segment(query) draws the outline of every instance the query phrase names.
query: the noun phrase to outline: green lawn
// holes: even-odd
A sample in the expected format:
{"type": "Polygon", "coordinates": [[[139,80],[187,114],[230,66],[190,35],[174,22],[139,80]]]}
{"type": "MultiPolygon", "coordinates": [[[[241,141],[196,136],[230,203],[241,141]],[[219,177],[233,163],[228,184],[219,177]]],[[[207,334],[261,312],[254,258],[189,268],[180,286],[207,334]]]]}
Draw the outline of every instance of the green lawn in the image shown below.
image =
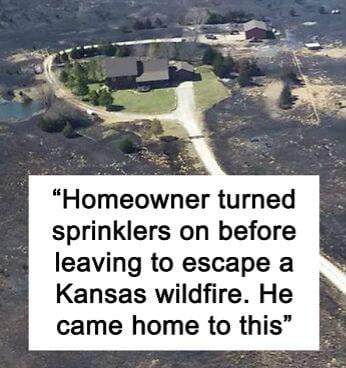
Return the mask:
{"type": "Polygon", "coordinates": [[[194,86],[196,101],[197,109],[205,111],[209,109],[219,102],[226,98],[226,97],[230,96],[230,92],[218,79],[210,67],[204,66],[197,68],[197,70],[201,75],[202,80],[194,82],[194,86]]]}
{"type": "MultiPolygon", "coordinates": [[[[142,93],[132,90],[123,90],[115,91],[112,93],[114,100],[114,105],[121,106],[124,108],[124,112],[134,113],[155,114],[160,114],[172,111],[176,108],[176,103],[175,88],[164,88],[162,89],[157,89],[142,93]]],[[[95,90],[100,90],[104,85],[99,83],[89,84],[90,91],[95,90]]]]}
{"type": "Polygon", "coordinates": [[[95,83],[87,85],[89,86],[89,90],[90,92],[94,90],[98,91],[99,90],[104,87],[104,84],[100,83],[95,83]]]}
{"type": "Polygon", "coordinates": [[[176,103],[175,88],[165,88],[163,89],[157,89],[147,92],[140,93],[135,91],[129,90],[117,91],[113,92],[114,101],[115,105],[119,105],[124,107],[127,112],[135,113],[156,114],[166,113],[171,111],[176,108],[176,103]]]}

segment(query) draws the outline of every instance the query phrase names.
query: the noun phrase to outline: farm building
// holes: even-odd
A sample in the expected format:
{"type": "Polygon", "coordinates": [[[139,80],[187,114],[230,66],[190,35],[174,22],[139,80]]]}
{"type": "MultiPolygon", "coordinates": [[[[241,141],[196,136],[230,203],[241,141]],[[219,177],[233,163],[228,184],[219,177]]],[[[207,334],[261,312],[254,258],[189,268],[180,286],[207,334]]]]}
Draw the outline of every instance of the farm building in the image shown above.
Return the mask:
{"type": "Polygon", "coordinates": [[[266,23],[262,21],[254,20],[252,20],[244,24],[244,29],[246,37],[246,39],[264,39],[269,38],[270,30],[270,29],[266,23]]]}
{"type": "Polygon", "coordinates": [[[146,86],[151,88],[168,86],[170,81],[179,81],[194,80],[194,67],[186,62],[178,62],[175,67],[170,67],[167,59],[140,60],[135,57],[113,57],[104,59],[104,71],[108,85],[112,88],[119,89],[128,89],[146,86]]]}
{"type": "Polygon", "coordinates": [[[306,43],[305,46],[307,49],[312,50],[320,50],[322,47],[320,43],[318,42],[314,42],[312,43],[306,43]]]}

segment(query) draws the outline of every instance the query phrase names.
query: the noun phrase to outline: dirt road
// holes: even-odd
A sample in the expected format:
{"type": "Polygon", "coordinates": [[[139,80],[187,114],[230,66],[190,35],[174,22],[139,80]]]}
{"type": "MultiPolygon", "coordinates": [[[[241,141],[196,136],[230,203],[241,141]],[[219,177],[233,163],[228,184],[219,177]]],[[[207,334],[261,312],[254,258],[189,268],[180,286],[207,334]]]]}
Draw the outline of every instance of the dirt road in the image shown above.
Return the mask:
{"type": "Polygon", "coordinates": [[[188,133],[195,149],[199,157],[203,163],[207,171],[211,175],[226,175],[216,160],[210,145],[204,135],[203,126],[203,114],[197,111],[195,103],[194,88],[192,82],[184,82],[176,89],[177,99],[177,104],[178,108],[175,112],[176,118],[188,133]]]}

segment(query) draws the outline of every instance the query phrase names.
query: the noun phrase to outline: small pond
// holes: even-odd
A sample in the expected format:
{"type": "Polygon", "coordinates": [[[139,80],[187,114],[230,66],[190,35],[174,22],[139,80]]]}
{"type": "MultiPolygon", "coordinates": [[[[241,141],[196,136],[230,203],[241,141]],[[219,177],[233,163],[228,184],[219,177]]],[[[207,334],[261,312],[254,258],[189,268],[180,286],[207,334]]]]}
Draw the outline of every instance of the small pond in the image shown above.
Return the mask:
{"type": "Polygon", "coordinates": [[[0,122],[17,122],[24,121],[29,119],[33,116],[41,111],[45,107],[41,101],[33,101],[29,103],[21,103],[17,101],[0,101],[0,122]]]}

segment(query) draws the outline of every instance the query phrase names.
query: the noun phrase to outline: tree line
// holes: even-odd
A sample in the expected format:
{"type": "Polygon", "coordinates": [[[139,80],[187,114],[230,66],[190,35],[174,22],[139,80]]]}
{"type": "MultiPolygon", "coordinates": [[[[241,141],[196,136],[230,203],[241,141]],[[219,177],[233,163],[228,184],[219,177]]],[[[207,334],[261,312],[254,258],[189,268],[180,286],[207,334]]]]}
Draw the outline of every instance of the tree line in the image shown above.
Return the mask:
{"type": "Polygon", "coordinates": [[[104,55],[111,57],[125,57],[131,55],[131,51],[129,47],[125,46],[121,46],[115,45],[110,42],[104,42],[97,46],[98,47],[93,46],[88,48],[82,47],[76,47],[72,49],[69,55],[65,51],[62,53],[58,53],[55,57],[55,63],[59,64],[68,62],[70,58],[74,60],[104,55]]]}
{"type": "Polygon", "coordinates": [[[133,25],[133,29],[136,30],[148,30],[158,28],[164,28],[165,26],[160,18],[157,17],[154,22],[149,18],[145,19],[144,21],[137,19],[134,21],[133,25]]]}
{"type": "Polygon", "coordinates": [[[100,60],[94,59],[89,62],[82,65],[77,62],[67,64],[65,68],[60,74],[60,81],[72,91],[76,95],[84,97],[88,96],[89,101],[94,105],[98,106],[98,105],[106,107],[108,110],[113,104],[113,97],[107,88],[103,88],[97,91],[95,90],[90,91],[89,84],[103,82],[105,78],[102,64],[100,60]]]}
{"type": "Polygon", "coordinates": [[[204,52],[203,59],[203,64],[210,65],[212,66],[215,74],[220,78],[229,78],[232,72],[238,73],[237,81],[241,87],[246,87],[252,83],[252,77],[261,75],[261,71],[254,59],[243,59],[236,61],[230,56],[224,56],[218,51],[210,47],[204,52]]]}
{"type": "Polygon", "coordinates": [[[213,12],[209,12],[208,18],[207,19],[205,23],[210,25],[217,24],[236,23],[243,23],[248,21],[252,18],[252,14],[249,14],[241,10],[238,11],[230,10],[225,15],[213,12]]]}

